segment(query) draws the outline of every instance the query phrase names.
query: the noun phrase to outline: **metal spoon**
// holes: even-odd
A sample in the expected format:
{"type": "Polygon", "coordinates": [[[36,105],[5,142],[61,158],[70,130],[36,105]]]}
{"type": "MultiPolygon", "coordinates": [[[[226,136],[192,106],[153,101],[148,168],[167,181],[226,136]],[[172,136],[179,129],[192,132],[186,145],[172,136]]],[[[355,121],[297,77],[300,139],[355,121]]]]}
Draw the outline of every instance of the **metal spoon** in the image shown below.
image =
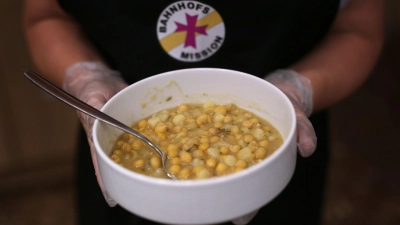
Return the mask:
{"type": "Polygon", "coordinates": [[[58,99],[80,111],[102,121],[133,135],[146,143],[155,150],[161,156],[163,168],[165,172],[170,179],[175,179],[174,175],[169,172],[167,168],[166,163],[167,158],[165,153],[155,144],[143,135],[115,119],[100,111],[87,104],[61,89],[55,85],[38,74],[30,70],[26,70],[24,74],[28,79],[41,88],[58,99]]]}

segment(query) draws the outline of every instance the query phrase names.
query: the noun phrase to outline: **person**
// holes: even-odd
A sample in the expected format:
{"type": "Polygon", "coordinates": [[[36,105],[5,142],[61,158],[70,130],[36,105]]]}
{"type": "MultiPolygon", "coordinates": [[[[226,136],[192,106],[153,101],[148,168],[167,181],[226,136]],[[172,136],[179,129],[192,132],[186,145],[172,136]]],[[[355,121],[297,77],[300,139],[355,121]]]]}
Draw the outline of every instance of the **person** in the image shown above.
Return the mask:
{"type": "MultiPolygon", "coordinates": [[[[354,92],[367,78],[379,56],[383,40],[384,0],[336,0],[314,1],[309,0],[223,1],[210,0],[188,1],[149,1],[107,0],[103,1],[87,0],[24,0],[24,26],[27,42],[34,62],[40,72],[50,80],[82,100],[99,109],[115,94],[130,84],[158,73],[184,68],[203,67],[212,67],[236,70],[264,78],[282,90],[291,100],[295,108],[298,121],[297,136],[299,155],[295,172],[291,181],[282,193],[256,213],[232,221],[236,224],[318,224],[321,219],[324,189],[329,156],[328,127],[328,109],[354,92]]],[[[99,176],[91,139],[92,118],[78,113],[84,129],[80,131],[79,146],[77,157],[77,188],[79,219],[80,224],[157,224],[127,212],[116,204],[108,195],[99,176]]]]}

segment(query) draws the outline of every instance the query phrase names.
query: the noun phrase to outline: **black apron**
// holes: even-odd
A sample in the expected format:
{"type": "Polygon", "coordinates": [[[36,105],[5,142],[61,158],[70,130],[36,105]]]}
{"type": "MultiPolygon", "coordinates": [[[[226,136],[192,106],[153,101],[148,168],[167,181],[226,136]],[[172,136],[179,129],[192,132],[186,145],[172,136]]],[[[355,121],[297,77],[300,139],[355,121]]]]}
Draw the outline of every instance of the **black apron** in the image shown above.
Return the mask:
{"type": "MultiPolygon", "coordinates": [[[[339,0],[298,0],[230,1],[213,0],[195,1],[104,0],[59,0],[61,7],[73,16],[82,26],[87,35],[110,65],[120,72],[128,84],[156,74],[177,69],[200,67],[213,67],[237,70],[261,77],[278,68],[286,68],[299,60],[313,49],[327,33],[337,13],[339,6],[339,0]]],[[[320,112],[310,118],[317,133],[318,145],[316,152],[309,158],[298,157],[295,173],[288,186],[277,198],[261,209],[250,224],[320,224],[321,211],[328,158],[327,112],[320,112]]],[[[79,147],[77,164],[78,210],[80,224],[157,224],[132,215],[119,206],[112,208],[108,207],[98,187],[86,138],[81,129],[79,140],[79,147]]]]}

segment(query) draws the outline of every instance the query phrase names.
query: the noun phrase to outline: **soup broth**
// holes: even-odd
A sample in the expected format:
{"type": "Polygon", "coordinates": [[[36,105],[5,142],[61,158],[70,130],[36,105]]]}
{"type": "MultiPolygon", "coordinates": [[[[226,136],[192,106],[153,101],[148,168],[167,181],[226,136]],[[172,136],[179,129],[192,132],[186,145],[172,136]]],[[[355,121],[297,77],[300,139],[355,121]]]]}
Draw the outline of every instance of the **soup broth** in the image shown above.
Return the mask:
{"type": "MultiPolygon", "coordinates": [[[[132,128],[141,133],[158,145],[160,149],[167,153],[167,168],[179,179],[185,180],[190,179],[202,179],[225,175],[241,171],[261,161],[270,155],[281,146],[283,140],[279,132],[267,121],[255,115],[251,112],[233,104],[219,105],[212,102],[202,104],[183,104],[174,108],[163,110],[134,124],[132,128]]],[[[163,170],[160,156],[150,147],[130,134],[124,132],[115,143],[110,158],[117,163],[130,170],[153,177],[168,178],[163,170]]]]}

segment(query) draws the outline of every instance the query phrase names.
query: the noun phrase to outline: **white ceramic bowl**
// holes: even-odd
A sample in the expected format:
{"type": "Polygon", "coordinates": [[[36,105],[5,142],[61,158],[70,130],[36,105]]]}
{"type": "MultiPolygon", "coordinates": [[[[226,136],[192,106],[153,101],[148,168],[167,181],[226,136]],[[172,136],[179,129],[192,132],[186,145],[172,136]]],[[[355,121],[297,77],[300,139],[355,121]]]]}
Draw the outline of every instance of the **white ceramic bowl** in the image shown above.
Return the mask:
{"type": "Polygon", "coordinates": [[[280,193],[288,183],[294,172],[296,157],[295,130],[296,122],[294,110],[289,100],[279,89],[260,78],[240,72],[222,69],[198,68],[173,71],[153,76],[133,84],[116,95],[103,107],[102,111],[128,125],[163,109],[174,107],[182,103],[203,103],[209,101],[213,101],[218,104],[232,103],[249,110],[267,120],[279,130],[284,140],[283,145],[270,156],[261,162],[241,172],[230,175],[202,180],[178,181],[154,178],[132,172],[116,164],[108,157],[113,144],[122,132],[111,126],[96,120],[94,126],[94,142],[100,171],[105,187],[110,195],[120,206],[137,215],[158,222],[170,224],[212,224],[231,220],[251,212],[265,205],[280,193]]]}

